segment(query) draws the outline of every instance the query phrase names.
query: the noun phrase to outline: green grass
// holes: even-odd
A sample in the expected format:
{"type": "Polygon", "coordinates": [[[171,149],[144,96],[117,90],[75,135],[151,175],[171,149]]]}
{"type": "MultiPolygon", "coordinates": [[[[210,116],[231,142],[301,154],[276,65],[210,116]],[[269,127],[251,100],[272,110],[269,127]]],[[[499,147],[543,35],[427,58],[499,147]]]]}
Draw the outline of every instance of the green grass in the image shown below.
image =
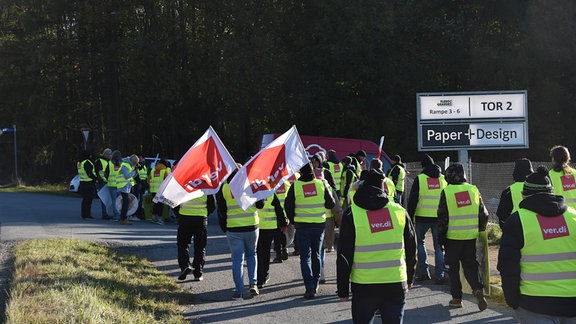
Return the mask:
{"type": "Polygon", "coordinates": [[[64,184],[44,184],[36,186],[22,184],[17,186],[13,185],[0,186],[0,192],[15,192],[38,193],[49,194],[65,196],[78,196],[78,193],[72,193],[68,191],[68,185],[64,184]]]}
{"type": "Polygon", "coordinates": [[[14,271],[9,300],[6,310],[6,323],[177,323],[187,323],[182,315],[181,306],[192,302],[192,295],[183,291],[172,280],[156,269],[149,261],[117,252],[96,244],[72,239],[27,240],[14,247],[14,271]]]}

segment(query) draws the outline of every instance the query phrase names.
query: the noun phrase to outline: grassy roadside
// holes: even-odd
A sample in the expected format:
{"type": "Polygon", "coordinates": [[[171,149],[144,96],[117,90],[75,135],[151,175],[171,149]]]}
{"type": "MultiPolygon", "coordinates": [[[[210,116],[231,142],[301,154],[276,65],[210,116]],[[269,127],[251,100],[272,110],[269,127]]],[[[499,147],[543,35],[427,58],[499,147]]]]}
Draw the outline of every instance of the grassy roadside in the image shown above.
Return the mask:
{"type": "Polygon", "coordinates": [[[171,280],[159,271],[148,261],[129,255],[122,254],[96,244],[72,239],[27,240],[14,247],[14,269],[9,299],[6,309],[6,323],[152,323],[186,323],[181,312],[181,306],[191,302],[192,296],[181,289],[171,280]]]}
{"type": "Polygon", "coordinates": [[[76,193],[68,192],[68,186],[64,184],[45,184],[37,186],[33,186],[21,184],[23,185],[12,185],[0,186],[0,192],[16,192],[35,193],[50,194],[64,196],[80,196],[76,193]]]}

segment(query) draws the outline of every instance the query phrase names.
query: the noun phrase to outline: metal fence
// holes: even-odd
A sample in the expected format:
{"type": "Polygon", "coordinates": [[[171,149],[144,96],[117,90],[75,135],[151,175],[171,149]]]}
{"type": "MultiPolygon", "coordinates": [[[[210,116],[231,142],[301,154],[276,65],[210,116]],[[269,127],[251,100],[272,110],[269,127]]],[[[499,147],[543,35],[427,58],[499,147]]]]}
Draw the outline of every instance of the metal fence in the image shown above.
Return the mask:
{"type": "MultiPolygon", "coordinates": [[[[514,182],[512,175],[515,162],[493,163],[479,163],[469,162],[470,167],[467,176],[468,182],[477,186],[479,190],[486,207],[490,214],[490,222],[498,222],[496,211],[499,203],[501,192],[514,182]]],[[[406,177],[405,190],[406,200],[408,198],[413,181],[422,170],[420,162],[407,162],[406,165],[407,176],[406,177]]],[[[549,169],[553,166],[551,162],[531,162],[535,171],[538,166],[542,165],[549,169]]]]}

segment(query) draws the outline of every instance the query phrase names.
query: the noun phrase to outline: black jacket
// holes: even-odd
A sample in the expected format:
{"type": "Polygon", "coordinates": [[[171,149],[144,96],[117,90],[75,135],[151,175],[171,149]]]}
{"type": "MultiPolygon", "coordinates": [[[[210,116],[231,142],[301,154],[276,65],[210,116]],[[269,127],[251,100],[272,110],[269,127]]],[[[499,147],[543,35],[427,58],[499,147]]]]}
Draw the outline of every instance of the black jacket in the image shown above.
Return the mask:
{"type": "MultiPolygon", "coordinates": [[[[337,293],[339,297],[347,297],[349,294],[349,284],[350,276],[354,254],[355,238],[355,227],[351,207],[344,212],[340,233],[337,258],[337,293]]],[[[407,282],[380,284],[360,284],[352,283],[352,290],[354,294],[357,290],[369,295],[380,294],[395,294],[401,289],[407,289],[407,283],[412,283],[414,275],[416,262],[416,243],[414,226],[407,212],[406,215],[406,225],[404,229],[404,244],[406,260],[407,274],[407,282]]],[[[389,200],[382,188],[367,185],[363,185],[358,190],[354,196],[354,203],[361,208],[368,210],[375,210],[384,208],[388,204],[389,200]]]]}
{"type": "MultiPolygon", "coordinates": [[[[576,317],[576,297],[543,297],[522,295],[520,292],[520,268],[521,250],[524,246],[524,235],[518,212],[514,212],[505,223],[500,243],[497,268],[500,272],[502,280],[502,286],[507,304],[511,307],[515,309],[519,306],[532,312],[556,316],[569,317],[576,317]]],[[[558,196],[546,193],[539,193],[527,197],[520,203],[520,207],[530,210],[544,217],[553,217],[563,214],[567,209],[563,196],[558,196]]]]}
{"type": "MultiPolygon", "coordinates": [[[[420,217],[415,215],[416,210],[419,198],[419,183],[418,178],[415,178],[411,188],[407,205],[407,210],[409,214],[413,217],[413,221],[417,222],[426,223],[436,223],[438,218],[434,217],[420,217]]],[[[439,166],[435,164],[433,164],[426,167],[420,174],[425,174],[429,177],[434,178],[439,178],[441,174],[441,170],[439,166]]]]}

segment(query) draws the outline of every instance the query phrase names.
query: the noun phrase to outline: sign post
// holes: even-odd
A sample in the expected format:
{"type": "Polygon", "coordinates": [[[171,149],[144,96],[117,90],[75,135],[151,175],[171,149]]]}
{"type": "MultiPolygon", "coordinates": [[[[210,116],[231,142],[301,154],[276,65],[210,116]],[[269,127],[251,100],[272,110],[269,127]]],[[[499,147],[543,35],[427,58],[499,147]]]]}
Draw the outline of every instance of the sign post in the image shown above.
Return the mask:
{"type": "Polygon", "coordinates": [[[458,150],[459,161],[466,167],[468,163],[468,150],[481,149],[528,149],[527,90],[519,91],[471,92],[436,93],[417,93],[418,139],[418,147],[420,151],[458,150]]]}

